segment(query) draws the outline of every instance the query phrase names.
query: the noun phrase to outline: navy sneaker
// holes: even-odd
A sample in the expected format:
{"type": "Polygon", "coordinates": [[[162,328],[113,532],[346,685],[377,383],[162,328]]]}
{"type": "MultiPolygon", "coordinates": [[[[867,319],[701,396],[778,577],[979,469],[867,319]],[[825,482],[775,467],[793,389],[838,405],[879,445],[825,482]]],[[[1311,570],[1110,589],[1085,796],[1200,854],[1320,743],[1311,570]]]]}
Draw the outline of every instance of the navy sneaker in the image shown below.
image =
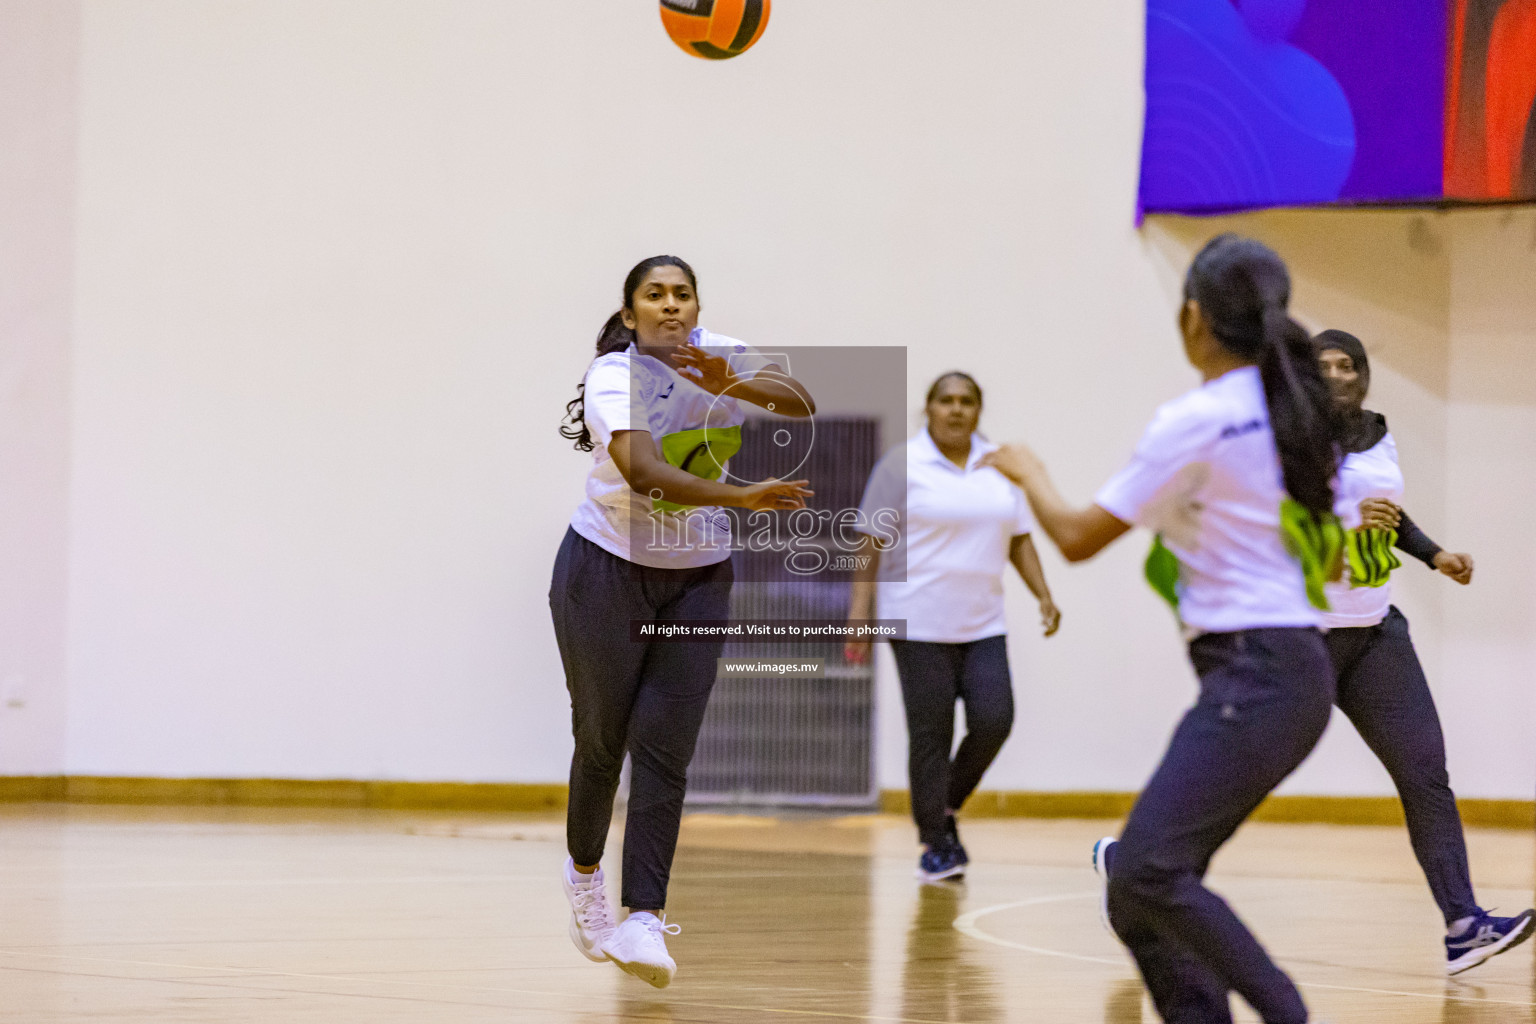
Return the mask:
{"type": "Polygon", "coordinates": [[[1477,966],[1489,959],[1518,945],[1531,937],[1533,930],[1533,910],[1527,910],[1515,918],[1495,917],[1483,912],[1458,936],[1445,938],[1448,975],[1455,975],[1477,966]]]}
{"type": "Polygon", "coordinates": [[[1113,837],[1103,837],[1094,844],[1092,855],[1092,862],[1094,870],[1100,882],[1101,889],[1099,905],[1099,914],[1103,927],[1112,935],[1116,934],[1110,921],[1107,900],[1107,890],[1110,874],[1110,862],[1112,858],[1112,850],[1118,841],[1113,837]]]}
{"type": "Polygon", "coordinates": [[[947,844],[957,854],[960,865],[968,865],[969,857],[959,838],[955,815],[946,815],[945,821],[946,837],[947,844]]]}
{"type": "Polygon", "coordinates": [[[936,882],[948,879],[958,879],[963,875],[965,868],[962,851],[955,846],[946,843],[927,850],[921,855],[916,873],[917,877],[925,882],[936,882]]]}

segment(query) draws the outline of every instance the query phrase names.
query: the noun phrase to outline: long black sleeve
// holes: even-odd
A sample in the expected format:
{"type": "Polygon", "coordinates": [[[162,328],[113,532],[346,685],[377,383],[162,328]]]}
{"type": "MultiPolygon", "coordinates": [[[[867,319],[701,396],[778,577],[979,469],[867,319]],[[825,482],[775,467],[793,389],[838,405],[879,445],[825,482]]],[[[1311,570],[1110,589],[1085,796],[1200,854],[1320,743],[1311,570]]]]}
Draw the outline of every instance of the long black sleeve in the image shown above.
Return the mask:
{"type": "Polygon", "coordinates": [[[1434,558],[1443,549],[1426,535],[1411,519],[1405,510],[1402,510],[1397,531],[1396,547],[1411,556],[1422,561],[1431,568],[1434,568],[1434,558]]]}

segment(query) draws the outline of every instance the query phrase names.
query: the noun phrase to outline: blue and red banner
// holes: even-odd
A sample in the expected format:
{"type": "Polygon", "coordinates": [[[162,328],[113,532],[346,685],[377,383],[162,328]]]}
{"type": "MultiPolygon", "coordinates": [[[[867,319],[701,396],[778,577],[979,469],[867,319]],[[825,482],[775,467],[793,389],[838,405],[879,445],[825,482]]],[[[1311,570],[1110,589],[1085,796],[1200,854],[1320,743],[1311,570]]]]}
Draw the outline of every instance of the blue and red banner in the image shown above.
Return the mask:
{"type": "Polygon", "coordinates": [[[1146,212],[1196,212],[1293,205],[1536,199],[1536,0],[1149,0],[1147,21],[1146,110],[1140,200],[1146,212]]]}

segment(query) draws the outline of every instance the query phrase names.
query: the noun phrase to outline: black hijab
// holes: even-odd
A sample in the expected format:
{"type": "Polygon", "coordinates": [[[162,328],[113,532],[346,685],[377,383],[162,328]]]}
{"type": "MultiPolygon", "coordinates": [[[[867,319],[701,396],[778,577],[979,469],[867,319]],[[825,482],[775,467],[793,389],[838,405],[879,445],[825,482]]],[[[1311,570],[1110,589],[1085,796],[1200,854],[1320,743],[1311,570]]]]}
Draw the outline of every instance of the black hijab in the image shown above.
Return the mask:
{"type": "MultiPolygon", "coordinates": [[[[1385,416],[1362,408],[1356,414],[1342,413],[1339,418],[1340,428],[1339,444],[1345,453],[1355,453],[1367,451],[1381,441],[1387,432],[1385,416]]],[[[1368,393],[1370,380],[1369,360],[1362,343],[1355,336],[1339,330],[1326,330],[1314,337],[1314,345],[1318,353],[1334,348],[1349,356],[1360,379],[1362,396],[1368,393]]]]}

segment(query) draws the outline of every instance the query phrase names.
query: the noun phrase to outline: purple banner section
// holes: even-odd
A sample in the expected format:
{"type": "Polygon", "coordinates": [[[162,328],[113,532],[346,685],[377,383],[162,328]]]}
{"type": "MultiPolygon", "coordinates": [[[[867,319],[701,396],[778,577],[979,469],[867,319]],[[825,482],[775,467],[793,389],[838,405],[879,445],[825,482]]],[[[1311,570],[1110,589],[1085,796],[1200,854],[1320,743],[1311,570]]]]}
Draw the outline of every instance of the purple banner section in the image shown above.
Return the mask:
{"type": "Polygon", "coordinates": [[[1146,110],[1140,200],[1143,211],[1194,212],[1345,202],[1434,200],[1441,195],[1448,9],[1442,0],[1149,0],[1147,21],[1146,110]]]}
{"type": "Polygon", "coordinates": [[[1448,12],[1446,0],[1310,0],[1290,42],[1319,61],[1343,88],[1352,108],[1356,138],[1356,160],[1338,198],[1349,201],[1438,199],[1443,193],[1443,153],[1448,12]]]}

